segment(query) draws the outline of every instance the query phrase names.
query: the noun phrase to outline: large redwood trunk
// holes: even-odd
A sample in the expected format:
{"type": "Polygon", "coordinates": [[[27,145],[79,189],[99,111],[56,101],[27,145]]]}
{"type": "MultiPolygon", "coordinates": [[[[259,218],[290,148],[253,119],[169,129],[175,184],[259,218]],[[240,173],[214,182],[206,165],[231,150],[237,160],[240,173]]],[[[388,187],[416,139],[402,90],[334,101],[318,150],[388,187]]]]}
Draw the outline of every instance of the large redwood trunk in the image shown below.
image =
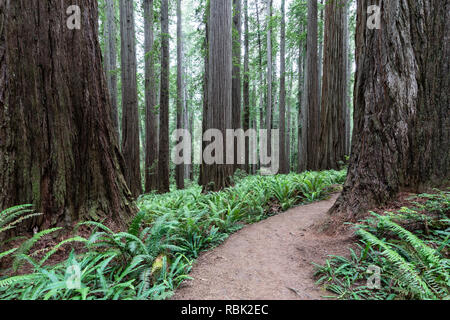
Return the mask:
{"type": "Polygon", "coordinates": [[[450,133],[449,101],[450,79],[449,75],[450,43],[450,0],[430,0],[371,1],[360,0],[358,4],[357,33],[356,39],[357,51],[357,69],[354,101],[355,109],[353,143],[348,177],[343,192],[331,212],[340,213],[349,220],[358,217],[359,213],[389,201],[401,190],[420,192],[428,187],[448,183],[450,163],[450,133]],[[381,5],[381,30],[367,28],[367,7],[372,4],[381,5]]]}
{"type": "Polygon", "coordinates": [[[346,12],[345,3],[340,0],[328,0],[325,9],[324,59],[321,104],[321,126],[319,144],[319,169],[339,169],[345,161],[345,148],[346,144],[345,135],[345,126],[347,87],[346,83],[347,75],[347,56],[345,37],[346,12]]]}
{"type": "Polygon", "coordinates": [[[17,204],[34,203],[36,211],[45,213],[28,226],[44,228],[55,226],[69,226],[78,220],[106,218],[117,225],[124,225],[136,210],[123,175],[124,165],[111,117],[111,106],[104,73],[101,64],[101,52],[98,40],[97,2],[85,0],[43,1],[37,0],[5,1],[0,2],[0,210],[17,204]],[[81,7],[81,29],[69,30],[66,24],[66,9],[73,4],[81,7]]]}

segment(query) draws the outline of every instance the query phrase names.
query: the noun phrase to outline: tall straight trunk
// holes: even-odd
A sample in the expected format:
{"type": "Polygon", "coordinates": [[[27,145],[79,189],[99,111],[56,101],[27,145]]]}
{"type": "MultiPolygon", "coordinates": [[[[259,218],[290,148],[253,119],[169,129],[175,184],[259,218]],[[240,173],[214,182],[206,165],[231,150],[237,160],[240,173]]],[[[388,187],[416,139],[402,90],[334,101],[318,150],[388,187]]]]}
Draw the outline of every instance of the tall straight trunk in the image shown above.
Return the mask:
{"type": "Polygon", "coordinates": [[[279,126],[280,132],[280,173],[284,174],[288,173],[289,169],[288,158],[286,158],[286,92],[286,50],[286,46],[285,39],[286,37],[285,0],[282,0],[281,7],[281,21],[280,56],[280,104],[279,102],[280,122],[279,126]]]}
{"type": "Polygon", "coordinates": [[[155,107],[157,104],[157,89],[155,73],[155,62],[154,39],[154,26],[153,0],[144,0],[144,36],[145,34],[144,44],[146,56],[145,61],[145,94],[146,114],[145,131],[146,129],[145,158],[145,191],[150,192],[158,189],[158,173],[157,169],[158,153],[158,130],[157,125],[158,117],[158,113],[155,107]]]}
{"type": "Polygon", "coordinates": [[[318,58],[317,41],[318,31],[317,16],[318,12],[317,7],[317,0],[308,0],[308,29],[307,40],[306,85],[306,96],[307,122],[306,135],[307,143],[307,170],[316,170],[318,167],[318,150],[319,126],[319,120],[320,104],[318,98],[319,83],[318,74],[318,58]]]}
{"type": "Polygon", "coordinates": [[[125,176],[126,181],[132,193],[136,197],[142,193],[142,188],[140,166],[140,144],[138,99],[137,92],[137,80],[136,76],[137,70],[135,39],[134,9],[132,0],[120,0],[121,41],[122,99],[122,108],[123,112],[122,119],[122,151],[124,155],[126,167],[125,176]]]}
{"type": "MultiPolygon", "coordinates": [[[[243,118],[243,126],[245,132],[250,128],[250,96],[249,89],[250,85],[249,54],[249,23],[248,4],[248,0],[244,0],[244,45],[245,49],[244,60],[244,65],[243,88],[243,109],[244,113],[243,118]]],[[[250,172],[249,159],[250,152],[249,147],[249,142],[246,138],[245,149],[245,170],[248,174],[250,172]]]]}
{"type": "MultiPolygon", "coordinates": [[[[298,79],[298,140],[297,147],[298,151],[297,162],[297,172],[300,173],[307,169],[307,136],[308,116],[308,112],[305,101],[306,101],[305,89],[306,87],[306,77],[305,68],[306,52],[303,41],[299,41],[298,79]]],[[[302,26],[299,33],[303,33],[303,28],[302,26]]]]}
{"type": "Polygon", "coordinates": [[[160,117],[159,140],[158,178],[158,191],[161,193],[165,193],[170,191],[169,168],[169,82],[169,69],[170,65],[169,44],[169,22],[168,17],[169,5],[168,0],[162,0],[161,3],[161,73],[160,96],[160,117]]]}
{"type": "Polygon", "coordinates": [[[112,106],[109,98],[98,38],[98,7],[96,1],[81,0],[77,3],[84,8],[82,28],[70,30],[61,16],[73,2],[68,0],[49,0],[45,1],[0,1],[0,204],[0,210],[16,205],[27,203],[34,204],[35,210],[44,214],[28,222],[25,228],[31,231],[35,227],[42,229],[58,226],[71,227],[80,220],[97,220],[107,219],[111,225],[124,226],[137,211],[123,175],[125,165],[121,154],[111,118],[112,106]]]}
{"type": "MultiPolygon", "coordinates": [[[[210,78],[208,82],[208,125],[207,129],[214,129],[219,130],[222,134],[225,147],[226,145],[226,129],[232,129],[232,20],[232,6],[231,1],[210,1],[209,38],[209,72],[210,78]]],[[[230,185],[233,172],[233,165],[216,163],[205,166],[203,191],[218,191],[230,185]]],[[[223,155],[224,163],[226,158],[226,150],[224,150],[223,155]]]]}
{"type": "Polygon", "coordinates": [[[328,0],[325,9],[324,66],[324,70],[322,91],[321,130],[319,144],[319,168],[325,170],[333,169],[337,170],[341,167],[345,158],[345,117],[347,92],[346,75],[347,71],[346,56],[347,53],[345,39],[345,22],[346,10],[341,0],[328,0]]]}
{"type": "Polygon", "coordinates": [[[349,19],[348,21],[350,2],[345,3],[344,29],[345,56],[346,60],[346,90],[345,121],[345,152],[346,156],[349,156],[351,151],[350,149],[351,145],[351,119],[350,114],[351,114],[350,110],[351,102],[350,86],[351,70],[350,51],[350,47],[349,38],[350,40],[349,31],[349,19]]]}
{"type": "MultiPolygon", "coordinates": [[[[232,96],[232,115],[233,129],[242,129],[241,112],[241,43],[241,35],[242,31],[241,22],[241,0],[233,0],[233,46],[232,50],[233,54],[233,63],[232,96]]],[[[236,143],[234,143],[234,171],[243,166],[238,165],[238,147],[236,143]]]]}
{"type": "Polygon", "coordinates": [[[258,1],[255,1],[256,8],[257,24],[258,47],[258,55],[259,69],[260,91],[259,89],[260,94],[259,111],[260,125],[260,129],[265,128],[264,117],[264,98],[263,89],[265,85],[263,78],[263,73],[262,52],[262,47],[261,30],[261,26],[260,22],[259,13],[258,1]]]}
{"type": "MultiPolygon", "coordinates": [[[[291,92],[293,85],[293,77],[292,72],[289,72],[289,80],[288,89],[289,87],[287,98],[287,119],[286,140],[286,155],[288,167],[288,174],[291,170],[291,143],[292,137],[291,130],[293,126],[292,127],[291,106],[292,103],[291,98],[291,92]]],[[[290,61],[288,57],[288,66],[290,61]]]]}
{"type": "Polygon", "coordinates": [[[268,155],[271,155],[271,140],[272,118],[272,113],[273,105],[272,101],[273,96],[272,85],[272,75],[273,77],[272,69],[273,65],[272,64],[272,34],[271,29],[272,7],[272,0],[267,0],[267,94],[266,117],[266,125],[268,141],[267,149],[268,155]]]}
{"type": "MultiPolygon", "coordinates": [[[[202,115],[202,137],[207,130],[208,126],[208,94],[209,72],[209,21],[210,3],[208,0],[205,7],[204,19],[205,29],[205,36],[203,44],[204,54],[204,64],[203,87],[203,101],[202,108],[203,106],[202,115]]],[[[199,179],[199,185],[206,185],[206,165],[203,158],[203,153],[207,145],[207,144],[202,138],[202,143],[201,154],[202,152],[199,179]]]]}
{"type": "Polygon", "coordinates": [[[111,113],[112,122],[115,130],[118,141],[119,141],[119,122],[118,118],[117,95],[117,77],[116,73],[117,67],[117,59],[116,36],[116,26],[115,17],[116,13],[114,4],[114,0],[106,0],[106,24],[105,28],[106,30],[105,53],[104,61],[107,83],[111,101],[112,112],[111,113]]]}
{"type": "Polygon", "coordinates": [[[450,161],[450,133],[449,100],[450,80],[449,74],[450,51],[450,0],[410,1],[382,1],[381,29],[370,29],[367,24],[368,17],[367,10],[372,1],[360,0],[357,7],[356,54],[357,64],[355,94],[355,124],[351,156],[348,175],[342,194],[330,212],[339,214],[344,220],[353,220],[358,218],[360,213],[388,202],[400,191],[422,192],[429,187],[448,184],[450,161]]]}
{"type": "MultiPolygon", "coordinates": [[[[181,0],[177,0],[177,104],[176,125],[177,129],[183,129],[184,125],[183,124],[184,121],[183,110],[185,102],[184,92],[183,57],[183,40],[182,21],[181,4],[181,0]]],[[[175,175],[177,187],[179,189],[184,189],[184,173],[185,165],[183,164],[176,165],[175,175]]]]}
{"type": "Polygon", "coordinates": [[[318,45],[319,46],[318,53],[318,91],[319,97],[318,95],[319,107],[319,124],[321,120],[320,118],[322,105],[321,107],[322,82],[323,83],[322,79],[323,73],[323,63],[324,31],[324,26],[323,28],[324,20],[324,11],[322,7],[324,4],[324,0],[321,0],[320,3],[321,3],[320,14],[320,19],[319,21],[321,24],[318,23],[318,27],[320,25],[319,31],[320,33],[318,39],[319,40],[318,45]]]}

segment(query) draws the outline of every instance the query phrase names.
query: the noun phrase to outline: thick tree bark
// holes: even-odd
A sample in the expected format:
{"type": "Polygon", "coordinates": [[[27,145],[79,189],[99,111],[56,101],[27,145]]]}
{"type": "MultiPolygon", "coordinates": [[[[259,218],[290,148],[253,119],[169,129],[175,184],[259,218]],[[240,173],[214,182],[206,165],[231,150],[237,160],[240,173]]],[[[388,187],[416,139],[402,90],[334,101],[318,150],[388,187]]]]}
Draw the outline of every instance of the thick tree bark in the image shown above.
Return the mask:
{"type": "MultiPolygon", "coordinates": [[[[233,0],[233,46],[232,50],[233,54],[233,58],[232,101],[232,115],[233,129],[242,129],[241,112],[241,43],[241,35],[242,31],[241,22],[241,0],[233,0]]],[[[234,144],[234,163],[233,170],[235,171],[240,168],[243,166],[238,164],[238,153],[237,155],[238,147],[236,141],[234,144]]]]}
{"type": "MultiPolygon", "coordinates": [[[[210,1],[209,30],[209,72],[210,78],[208,82],[208,102],[207,129],[216,129],[221,131],[223,136],[224,146],[226,146],[226,129],[232,129],[232,21],[232,6],[231,1],[210,1]]],[[[218,191],[230,185],[230,178],[233,173],[233,165],[215,163],[210,165],[205,165],[203,191],[218,191]]],[[[226,149],[223,153],[225,163],[226,155],[226,149]]]]}
{"type": "Polygon", "coordinates": [[[121,226],[127,223],[136,210],[131,195],[124,178],[124,162],[119,149],[111,117],[112,108],[108,93],[106,79],[101,63],[101,52],[98,40],[98,9],[96,1],[81,0],[75,1],[50,0],[46,1],[30,0],[26,1],[0,1],[0,211],[10,206],[28,203],[34,204],[35,210],[44,214],[29,223],[28,227],[42,229],[57,226],[68,227],[81,220],[107,218],[110,223],[121,226]],[[81,29],[70,30],[66,24],[66,9],[73,4],[82,7],[81,29]]]}
{"type": "Polygon", "coordinates": [[[117,77],[116,73],[117,67],[117,60],[116,37],[116,26],[115,17],[116,13],[114,4],[114,0],[106,0],[106,33],[105,50],[104,61],[107,83],[111,101],[112,112],[111,113],[112,121],[116,134],[118,140],[119,142],[119,125],[117,101],[117,77]]]}
{"type": "Polygon", "coordinates": [[[305,108],[307,111],[307,124],[305,137],[307,141],[307,152],[306,150],[307,161],[306,170],[318,170],[318,144],[320,130],[319,127],[319,120],[320,104],[318,99],[319,95],[318,90],[319,90],[318,67],[318,52],[317,47],[318,31],[317,14],[318,16],[317,0],[308,0],[308,26],[307,43],[306,82],[306,104],[305,108]]]}
{"type": "MultiPolygon", "coordinates": [[[[184,125],[183,126],[184,119],[183,114],[183,110],[185,102],[184,92],[183,57],[183,40],[182,21],[181,4],[181,0],[177,0],[177,102],[176,125],[177,129],[183,129],[184,125]]],[[[180,164],[176,165],[175,174],[176,183],[178,189],[184,189],[184,174],[185,164],[180,164]]]]}
{"type": "Polygon", "coordinates": [[[280,118],[280,126],[279,124],[280,132],[280,173],[284,174],[288,173],[288,160],[286,157],[286,74],[286,45],[285,41],[286,37],[285,5],[285,0],[282,0],[281,7],[281,20],[280,59],[280,102],[279,106],[280,118]]]}
{"type": "MultiPolygon", "coordinates": [[[[244,0],[244,45],[245,49],[244,60],[244,65],[243,88],[243,113],[244,111],[243,120],[243,128],[246,132],[250,127],[250,95],[249,91],[250,87],[249,52],[249,23],[248,4],[248,0],[244,0]]],[[[245,168],[246,173],[250,173],[249,157],[250,153],[249,146],[250,148],[248,139],[246,139],[245,150],[246,163],[245,168]]]]}
{"type": "Polygon", "coordinates": [[[155,108],[157,104],[157,89],[155,73],[154,29],[154,21],[153,0],[144,0],[143,7],[144,5],[144,44],[146,57],[145,60],[145,92],[146,114],[146,119],[145,128],[146,132],[145,157],[145,191],[150,192],[158,189],[158,168],[157,164],[158,160],[158,130],[157,125],[158,117],[158,113],[155,108]]]}
{"type": "Polygon", "coordinates": [[[136,76],[137,70],[135,36],[134,9],[132,0],[120,0],[121,40],[122,98],[122,151],[124,155],[126,167],[125,174],[126,181],[133,195],[136,197],[142,194],[142,188],[140,166],[140,144],[138,99],[137,92],[137,78],[136,76]]]}
{"type": "Polygon", "coordinates": [[[345,35],[345,20],[346,12],[343,1],[339,0],[328,0],[325,9],[324,63],[323,74],[321,113],[321,129],[319,147],[319,169],[324,170],[334,169],[337,170],[341,167],[345,158],[345,125],[347,88],[346,81],[347,65],[345,35]]]}
{"type": "Polygon", "coordinates": [[[169,168],[169,72],[170,74],[169,66],[170,62],[169,47],[169,22],[168,17],[169,5],[168,0],[162,0],[161,3],[161,73],[160,96],[160,112],[159,145],[158,172],[158,191],[161,193],[165,193],[170,191],[169,168]]]}
{"type": "Polygon", "coordinates": [[[448,183],[450,162],[450,131],[449,103],[450,79],[449,75],[450,45],[450,1],[425,0],[375,1],[381,8],[381,29],[369,29],[367,23],[368,18],[367,9],[373,1],[359,0],[357,10],[357,24],[356,53],[357,64],[355,94],[355,125],[353,137],[352,152],[347,180],[342,194],[330,212],[334,214],[339,213],[347,220],[357,219],[360,213],[385,203],[397,195],[402,190],[420,192],[428,187],[448,183]]]}

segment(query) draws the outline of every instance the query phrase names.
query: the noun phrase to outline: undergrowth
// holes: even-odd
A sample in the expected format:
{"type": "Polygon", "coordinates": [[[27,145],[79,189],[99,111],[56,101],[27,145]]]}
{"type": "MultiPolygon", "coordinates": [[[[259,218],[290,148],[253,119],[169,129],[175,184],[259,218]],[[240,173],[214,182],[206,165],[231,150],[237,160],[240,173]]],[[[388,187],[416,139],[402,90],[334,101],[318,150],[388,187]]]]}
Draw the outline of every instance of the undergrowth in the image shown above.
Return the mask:
{"type": "MultiPolygon", "coordinates": [[[[254,223],[297,205],[320,200],[335,189],[335,185],[342,184],[345,179],[345,171],[328,171],[274,176],[235,176],[236,186],[217,193],[202,194],[199,186],[193,185],[189,189],[171,192],[163,195],[151,194],[142,196],[138,202],[140,210],[130,225],[128,231],[116,233],[99,222],[85,222],[78,225],[94,228],[89,237],[77,235],[41,252],[33,249],[34,245],[44,237],[58,231],[58,228],[41,231],[18,247],[0,253],[0,260],[8,256],[13,261],[7,270],[0,270],[4,276],[0,276],[0,299],[63,299],[82,300],[105,299],[168,299],[183,281],[187,278],[193,262],[201,252],[219,245],[232,233],[238,230],[248,223],[254,223]],[[82,253],[76,253],[74,249],[65,260],[55,264],[48,263],[53,255],[64,246],[69,246],[75,243],[83,246],[82,253]],[[25,265],[32,270],[25,275],[16,272],[25,265]]],[[[34,216],[29,206],[22,206],[0,212],[0,234],[15,227],[24,220],[34,216]]]]}
{"type": "Polygon", "coordinates": [[[372,212],[370,218],[366,219],[355,225],[356,233],[359,238],[358,250],[350,250],[350,257],[331,256],[323,266],[316,265],[316,271],[317,283],[323,285],[328,290],[336,294],[338,299],[384,299],[418,299],[423,300],[450,299],[449,291],[450,285],[450,216],[450,192],[436,190],[435,194],[422,194],[414,197],[410,208],[404,207],[394,212],[386,212],[383,216],[372,212]],[[374,276],[375,270],[379,270],[379,283],[374,276]]]}

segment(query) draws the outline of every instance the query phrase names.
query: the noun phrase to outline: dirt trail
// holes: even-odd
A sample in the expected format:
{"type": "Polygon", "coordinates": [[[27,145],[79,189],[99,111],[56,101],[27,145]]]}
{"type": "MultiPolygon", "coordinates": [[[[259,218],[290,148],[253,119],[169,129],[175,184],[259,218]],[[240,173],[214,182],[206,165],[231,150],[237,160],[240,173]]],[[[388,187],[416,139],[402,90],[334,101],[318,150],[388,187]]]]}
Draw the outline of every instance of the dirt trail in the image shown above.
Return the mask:
{"type": "Polygon", "coordinates": [[[276,300],[313,299],[322,299],[322,296],[331,294],[316,287],[314,283],[312,262],[323,263],[329,254],[346,255],[352,242],[349,234],[330,237],[313,231],[313,225],[325,219],[327,210],[333,205],[338,195],[333,195],[330,199],[320,202],[298,207],[258,223],[247,226],[238,232],[232,235],[219,247],[211,251],[202,254],[196,262],[190,275],[195,279],[185,281],[177,291],[173,299],[177,300],[204,299],[228,300],[233,299],[251,300],[272,299],[276,300]]]}

